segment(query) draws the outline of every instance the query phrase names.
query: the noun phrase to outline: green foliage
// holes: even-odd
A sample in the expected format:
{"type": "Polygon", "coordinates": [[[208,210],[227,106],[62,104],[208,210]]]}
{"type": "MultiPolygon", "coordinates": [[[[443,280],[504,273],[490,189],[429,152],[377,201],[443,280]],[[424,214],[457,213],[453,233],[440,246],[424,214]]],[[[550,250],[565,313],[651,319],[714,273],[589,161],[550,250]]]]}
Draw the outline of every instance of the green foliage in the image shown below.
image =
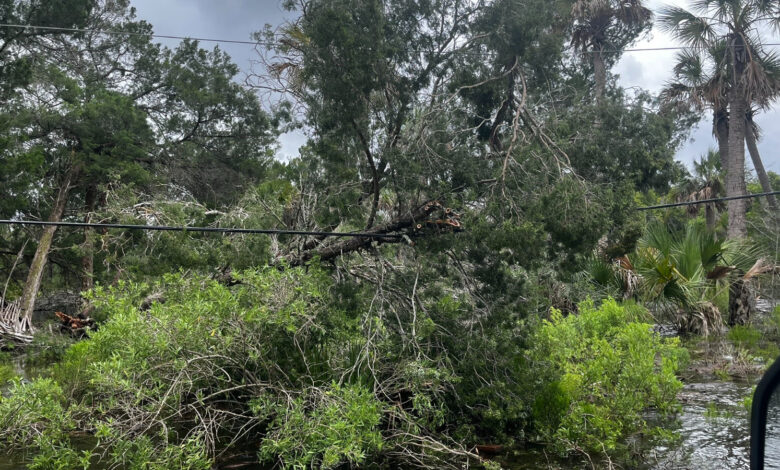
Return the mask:
{"type": "Polygon", "coordinates": [[[35,445],[39,449],[39,453],[34,456],[27,468],[31,470],[72,470],[79,469],[88,470],[93,456],[91,451],[85,450],[80,453],[72,448],[66,441],[56,440],[52,439],[47,432],[38,437],[35,445]]]}
{"type": "Polygon", "coordinates": [[[51,379],[37,379],[23,384],[19,378],[13,380],[10,390],[0,398],[0,441],[3,447],[9,448],[31,446],[45,432],[47,438],[59,442],[74,428],[75,422],[67,409],[65,396],[61,387],[51,379]]]}
{"type": "MultiPolygon", "coordinates": [[[[345,462],[354,465],[364,463],[367,456],[381,449],[382,439],[379,429],[383,406],[367,388],[355,385],[343,387],[335,385],[324,391],[313,391],[307,399],[297,398],[293,402],[276,405],[276,417],[270,426],[270,432],[263,438],[260,454],[262,460],[271,461],[278,460],[284,469],[305,468],[333,468],[345,462]]],[[[259,414],[269,414],[268,404],[260,400],[249,404],[258,409],[259,414]]]]}
{"type": "Polygon", "coordinates": [[[675,410],[676,394],[683,385],[675,376],[686,356],[677,339],[661,339],[653,332],[650,324],[640,322],[647,314],[638,306],[622,306],[610,298],[597,309],[591,301],[580,304],[578,315],[563,316],[559,311],[553,310],[550,319],[543,322],[533,337],[533,346],[529,353],[533,370],[544,370],[544,380],[539,385],[533,404],[533,417],[535,426],[540,435],[561,450],[583,449],[598,452],[615,451],[623,437],[643,428],[642,412],[650,406],[664,412],[675,410]]]}
{"type": "Polygon", "coordinates": [[[0,363],[0,386],[5,384],[17,376],[17,374],[12,365],[3,363],[0,363]]]}
{"type": "Polygon", "coordinates": [[[650,95],[642,94],[634,98],[625,97],[622,93],[598,106],[580,106],[553,124],[556,134],[563,136],[575,135],[579,129],[588,128],[587,138],[570,139],[565,148],[578,175],[593,183],[631,182],[634,188],[644,191],[651,189],[664,191],[685,172],[684,168],[674,160],[676,149],[683,141],[685,128],[673,116],[660,111],[650,95]],[[601,124],[597,127],[590,125],[597,119],[601,124]]]}
{"type": "Polygon", "coordinates": [[[147,436],[141,436],[134,438],[128,438],[120,437],[113,443],[111,453],[111,462],[129,470],[166,470],[171,469],[194,470],[207,470],[212,468],[212,459],[207,455],[203,441],[197,436],[190,436],[178,445],[168,444],[160,446],[147,436]]]}
{"type": "Polygon", "coordinates": [[[627,256],[619,263],[609,263],[599,256],[586,263],[586,271],[594,283],[607,290],[616,290],[625,297],[634,297],[657,306],[659,311],[669,314],[681,329],[705,334],[720,329],[722,321],[720,316],[727,306],[729,283],[746,273],[762,255],[761,250],[748,240],[729,240],[717,239],[714,233],[706,229],[702,221],[691,221],[678,231],[658,222],[651,223],[638,241],[635,252],[627,256]]]}

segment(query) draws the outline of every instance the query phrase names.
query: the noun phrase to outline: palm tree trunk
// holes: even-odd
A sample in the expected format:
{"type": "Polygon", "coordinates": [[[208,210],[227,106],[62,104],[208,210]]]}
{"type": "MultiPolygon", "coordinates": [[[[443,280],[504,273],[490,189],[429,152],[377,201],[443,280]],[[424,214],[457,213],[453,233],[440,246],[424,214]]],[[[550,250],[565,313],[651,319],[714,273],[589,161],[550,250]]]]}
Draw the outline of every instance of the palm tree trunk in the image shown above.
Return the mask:
{"type": "Polygon", "coordinates": [[[729,166],[728,141],[729,135],[729,130],[728,109],[718,109],[714,111],[713,122],[713,129],[717,139],[719,155],[721,164],[721,168],[724,174],[728,174],[729,166]]]}
{"type": "Polygon", "coordinates": [[[740,277],[735,280],[730,284],[729,293],[729,318],[728,322],[729,326],[744,325],[748,324],[755,306],[755,300],[751,291],[746,281],[740,277]]]}
{"type": "Polygon", "coordinates": [[[716,219],[716,214],[714,204],[705,204],[705,217],[707,230],[710,232],[714,231],[717,220],[716,219]]]}
{"type": "MultiPolygon", "coordinates": [[[[754,124],[752,117],[749,113],[746,119],[745,137],[751,159],[763,191],[767,193],[773,191],[770,181],[762,163],[757,145],[754,124]]],[[[766,199],[770,208],[772,209],[772,212],[776,212],[778,208],[776,200],[774,196],[770,195],[766,199]]]]}
{"type": "MultiPolygon", "coordinates": [[[[22,295],[22,304],[21,309],[23,316],[23,321],[32,328],[31,322],[37,296],[41,283],[44,269],[47,262],[48,256],[57,227],[55,226],[45,226],[32,261],[22,295]]],[[[57,222],[61,221],[65,208],[72,182],[77,176],[78,170],[73,169],[67,173],[59,189],[53,208],[48,220],[51,222],[57,222]]]]}
{"type": "MultiPolygon", "coordinates": [[[[741,118],[747,111],[745,88],[742,78],[744,67],[740,60],[736,62],[734,83],[729,93],[729,116],[738,118],[729,119],[728,158],[728,171],[726,175],[726,194],[729,197],[746,195],[745,169],[745,119],[741,118]]],[[[728,238],[744,238],[747,234],[746,209],[746,199],[728,200],[728,238]]],[[[733,50],[731,54],[736,55],[733,50]]]]}
{"type": "Polygon", "coordinates": [[[594,92],[597,105],[603,103],[603,96],[605,91],[607,78],[606,65],[603,56],[602,48],[599,46],[595,46],[593,53],[593,60],[595,84],[594,92]]]}

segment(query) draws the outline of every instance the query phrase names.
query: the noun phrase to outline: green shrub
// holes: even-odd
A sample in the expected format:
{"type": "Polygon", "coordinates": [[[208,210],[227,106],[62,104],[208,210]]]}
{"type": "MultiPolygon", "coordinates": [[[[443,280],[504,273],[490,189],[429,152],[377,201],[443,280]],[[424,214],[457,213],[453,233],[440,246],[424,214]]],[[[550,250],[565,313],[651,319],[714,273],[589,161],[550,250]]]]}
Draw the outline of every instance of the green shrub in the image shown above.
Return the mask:
{"type": "Polygon", "coordinates": [[[33,457],[32,461],[28,466],[28,470],[73,470],[78,469],[89,470],[92,456],[92,451],[84,451],[80,453],[72,448],[67,442],[57,439],[53,439],[46,433],[36,438],[36,446],[38,449],[38,454],[33,457]]]}
{"type": "Polygon", "coordinates": [[[532,407],[534,423],[542,438],[554,443],[561,452],[576,449],[599,452],[615,450],[621,438],[643,428],[642,411],[650,407],[666,412],[675,409],[676,395],[682,385],[675,375],[687,355],[676,338],[662,339],[653,332],[650,324],[637,322],[643,315],[638,306],[625,307],[610,299],[597,308],[590,301],[579,304],[579,314],[564,317],[559,311],[553,310],[550,319],[540,326],[533,338],[533,346],[529,353],[534,371],[545,371],[532,407]]]}
{"type": "Polygon", "coordinates": [[[2,387],[15,377],[17,377],[16,371],[12,365],[0,363],[0,387],[2,387]]]}
{"type": "MultiPolygon", "coordinates": [[[[212,461],[208,456],[203,442],[200,436],[192,436],[177,444],[158,444],[148,436],[139,436],[131,439],[120,437],[113,445],[110,460],[114,465],[127,470],[167,470],[171,469],[192,470],[208,470],[212,468],[212,461]]],[[[165,442],[165,435],[160,439],[165,442]]]]}
{"type": "MultiPolygon", "coordinates": [[[[284,469],[311,468],[333,468],[342,463],[361,464],[369,454],[382,448],[382,437],[378,428],[382,415],[382,404],[378,402],[371,391],[363,387],[334,385],[325,391],[313,390],[308,399],[298,398],[292,402],[277,406],[276,416],[261,446],[261,459],[270,462],[278,459],[284,469]]],[[[260,413],[267,413],[267,404],[255,401],[254,406],[260,413]]]]}
{"type": "Polygon", "coordinates": [[[61,387],[51,379],[36,379],[28,383],[22,383],[18,378],[13,380],[11,387],[7,396],[0,397],[0,444],[5,447],[21,447],[33,445],[38,438],[45,433],[53,440],[61,440],[76,424],[64,406],[66,400],[61,387]]]}
{"type": "Polygon", "coordinates": [[[0,352],[0,390],[2,390],[7,383],[12,379],[17,376],[17,374],[13,365],[11,355],[6,352],[0,352]]]}

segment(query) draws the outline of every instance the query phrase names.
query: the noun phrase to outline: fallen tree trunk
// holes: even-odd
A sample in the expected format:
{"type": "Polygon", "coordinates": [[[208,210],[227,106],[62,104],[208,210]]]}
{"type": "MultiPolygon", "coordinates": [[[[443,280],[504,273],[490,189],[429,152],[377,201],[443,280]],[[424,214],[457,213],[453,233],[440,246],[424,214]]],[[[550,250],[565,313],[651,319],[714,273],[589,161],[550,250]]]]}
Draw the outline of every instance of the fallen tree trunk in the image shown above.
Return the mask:
{"type": "Polygon", "coordinates": [[[94,320],[88,317],[79,315],[77,316],[71,316],[59,311],[54,314],[60,321],[60,330],[62,333],[69,334],[76,338],[81,338],[87,336],[87,330],[93,330],[97,328],[94,320]]]}
{"type": "MultiPolygon", "coordinates": [[[[366,237],[353,237],[348,239],[328,245],[305,251],[297,255],[290,255],[284,258],[285,263],[292,267],[303,265],[315,258],[325,261],[333,259],[348,253],[354,252],[368,247],[377,239],[366,237]]],[[[411,229],[423,222],[436,210],[443,208],[438,201],[430,201],[413,210],[384,224],[378,225],[364,232],[368,234],[392,234],[407,229],[411,229]]],[[[382,240],[384,242],[398,242],[402,240],[399,233],[399,239],[382,240]]]]}

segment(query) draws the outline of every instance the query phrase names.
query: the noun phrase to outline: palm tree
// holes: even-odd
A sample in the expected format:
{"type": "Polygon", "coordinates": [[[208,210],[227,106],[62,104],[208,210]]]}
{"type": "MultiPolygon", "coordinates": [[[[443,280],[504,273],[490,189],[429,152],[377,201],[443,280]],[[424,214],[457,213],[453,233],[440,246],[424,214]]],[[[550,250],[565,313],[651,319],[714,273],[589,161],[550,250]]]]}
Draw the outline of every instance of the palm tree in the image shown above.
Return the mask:
{"type": "Polygon", "coordinates": [[[595,79],[595,96],[597,103],[601,102],[606,87],[607,73],[607,62],[613,62],[617,59],[617,55],[607,58],[604,54],[609,50],[620,50],[630,43],[640,34],[651,26],[652,12],[644,6],[642,0],[576,0],[572,6],[573,28],[571,41],[576,50],[591,53],[595,79]]]}
{"type": "Polygon", "coordinates": [[[726,289],[730,290],[728,325],[743,324],[749,321],[752,305],[751,301],[752,295],[746,281],[766,271],[767,267],[762,263],[760,250],[741,239],[718,240],[711,231],[705,230],[698,222],[691,222],[681,231],[670,231],[667,225],[659,223],[651,224],[638,242],[635,252],[608,264],[594,256],[586,266],[587,272],[595,283],[603,287],[610,293],[621,293],[626,297],[632,296],[656,307],[656,311],[669,313],[680,330],[704,335],[721,330],[723,325],[722,313],[715,304],[719,293],[726,289]]]}
{"type": "Polygon", "coordinates": [[[728,157],[728,103],[726,95],[727,83],[725,68],[714,59],[720,56],[724,48],[724,43],[720,41],[711,45],[702,53],[692,50],[685,50],[677,54],[677,62],[673,70],[676,81],[668,83],[661,93],[661,99],[665,106],[675,108],[679,111],[702,111],[709,108],[713,114],[713,134],[717,140],[719,159],[722,169],[727,173],[728,157]]]}
{"type": "MultiPolygon", "coordinates": [[[[717,151],[709,150],[707,154],[702,156],[698,161],[694,160],[693,164],[694,168],[693,176],[674,189],[678,196],[678,202],[691,202],[717,198],[723,196],[725,192],[725,188],[722,177],[721,160],[717,151]]],[[[722,211],[726,206],[721,202],[704,203],[706,227],[711,233],[715,229],[717,213],[722,211]]],[[[689,215],[693,217],[699,215],[700,205],[691,205],[686,207],[689,215]]]]}
{"type": "MultiPolygon", "coordinates": [[[[664,8],[661,15],[661,25],[671,32],[680,40],[690,46],[702,49],[711,47],[721,41],[727,47],[714,58],[719,67],[725,67],[728,83],[728,105],[729,115],[740,119],[730,119],[728,141],[726,187],[728,197],[747,194],[744,170],[745,159],[746,119],[741,118],[747,114],[753,101],[760,102],[773,94],[776,86],[764,66],[765,53],[761,46],[759,31],[764,26],[780,29],[780,4],[775,0],[695,0],[693,13],[683,8],[669,6],[664,8]]],[[[729,221],[728,236],[735,238],[743,237],[747,234],[746,213],[746,201],[742,199],[728,202],[729,221]]]]}
{"type": "MultiPolygon", "coordinates": [[[[752,103],[755,109],[751,107],[746,114],[746,143],[759,181],[764,192],[771,192],[773,189],[761,160],[756,141],[760,138],[760,129],[753,119],[756,111],[767,109],[780,94],[780,56],[775,52],[767,52],[757,58],[766,77],[766,83],[761,92],[754,95],[752,103]]],[[[776,215],[778,208],[777,203],[774,196],[767,196],[767,202],[772,210],[776,215]]]]}
{"type": "MultiPolygon", "coordinates": [[[[660,94],[665,106],[674,108],[680,111],[702,111],[710,108],[713,113],[713,133],[716,139],[724,173],[728,173],[728,127],[729,123],[728,104],[728,84],[727,69],[723,63],[718,63],[717,58],[722,56],[726,46],[721,40],[702,52],[688,50],[678,53],[677,62],[673,70],[676,80],[667,84],[660,94]]],[[[745,138],[751,159],[764,192],[771,192],[772,188],[761,160],[757,145],[760,130],[752,118],[758,110],[751,108],[746,115],[746,127],[745,138]]],[[[767,75],[776,85],[766,89],[772,93],[766,96],[755,96],[754,105],[760,109],[767,108],[780,90],[780,61],[775,54],[767,54],[762,59],[767,75]]],[[[778,210],[774,196],[769,196],[766,201],[773,210],[778,210]]]]}

